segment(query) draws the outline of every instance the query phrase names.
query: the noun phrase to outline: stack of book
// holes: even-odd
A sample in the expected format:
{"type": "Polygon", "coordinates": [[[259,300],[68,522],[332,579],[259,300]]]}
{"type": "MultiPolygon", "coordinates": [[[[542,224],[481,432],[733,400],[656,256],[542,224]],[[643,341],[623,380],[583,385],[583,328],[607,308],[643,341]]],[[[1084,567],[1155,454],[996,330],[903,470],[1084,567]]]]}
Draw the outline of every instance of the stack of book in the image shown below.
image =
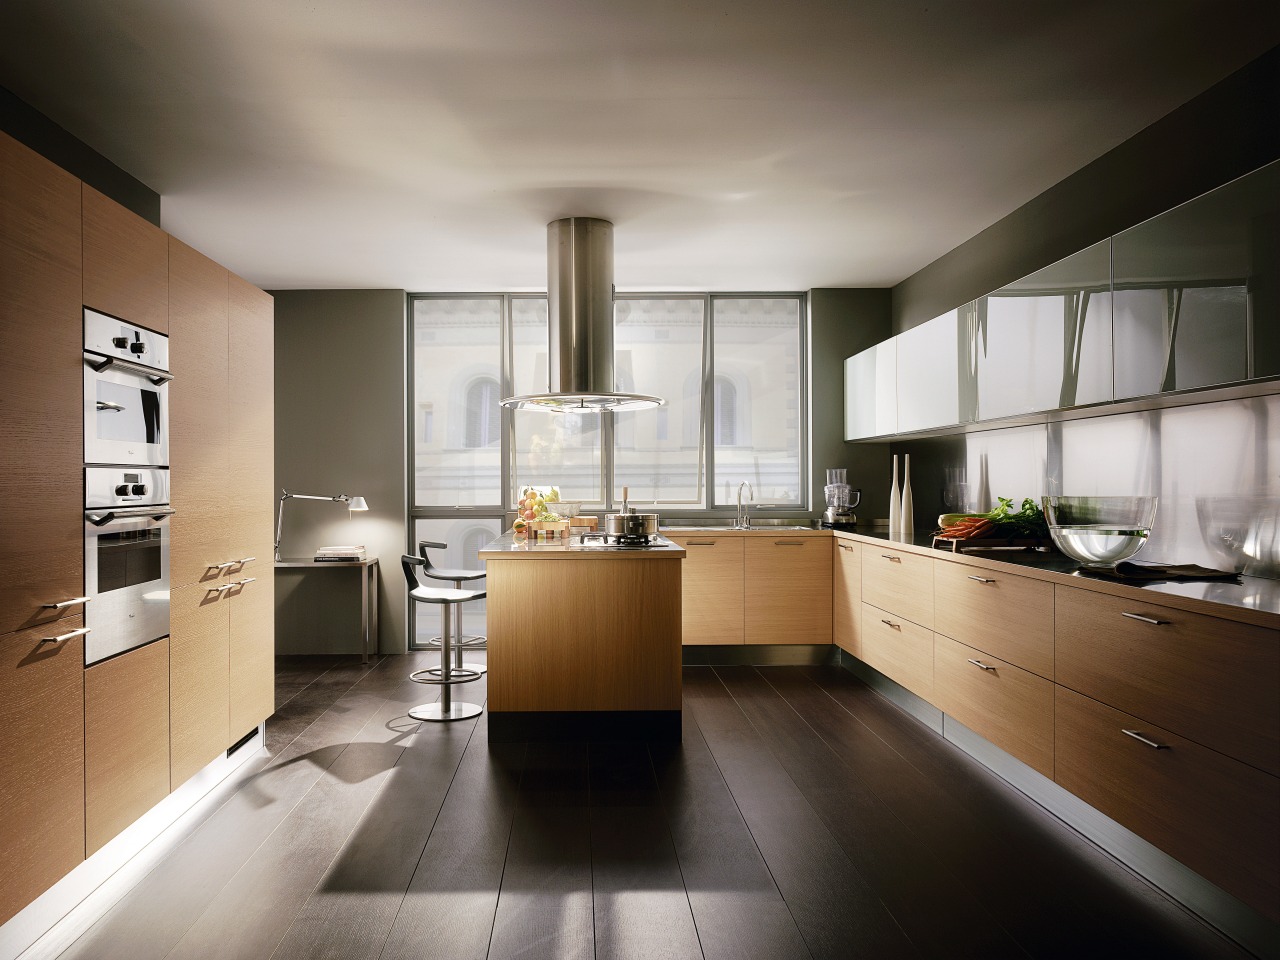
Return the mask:
{"type": "Polygon", "coordinates": [[[335,562],[360,562],[366,559],[366,548],[362,545],[343,545],[339,546],[326,546],[317,549],[314,559],[318,561],[335,562]]]}

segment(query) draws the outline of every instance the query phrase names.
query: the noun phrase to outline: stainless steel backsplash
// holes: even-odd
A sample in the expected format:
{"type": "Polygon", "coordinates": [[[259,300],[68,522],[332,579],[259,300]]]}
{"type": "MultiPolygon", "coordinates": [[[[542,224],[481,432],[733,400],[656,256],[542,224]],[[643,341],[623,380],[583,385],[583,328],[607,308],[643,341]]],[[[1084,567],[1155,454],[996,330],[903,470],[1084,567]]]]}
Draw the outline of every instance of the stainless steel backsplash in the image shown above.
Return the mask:
{"type": "Polygon", "coordinates": [[[1157,495],[1160,500],[1151,539],[1136,561],[1192,563],[1280,580],[1280,394],[1251,399],[1226,401],[1036,425],[999,428],[954,437],[900,441],[890,445],[893,454],[910,453],[916,531],[933,529],[939,512],[991,509],[1001,495],[1015,500],[1046,495],[1157,495]]]}

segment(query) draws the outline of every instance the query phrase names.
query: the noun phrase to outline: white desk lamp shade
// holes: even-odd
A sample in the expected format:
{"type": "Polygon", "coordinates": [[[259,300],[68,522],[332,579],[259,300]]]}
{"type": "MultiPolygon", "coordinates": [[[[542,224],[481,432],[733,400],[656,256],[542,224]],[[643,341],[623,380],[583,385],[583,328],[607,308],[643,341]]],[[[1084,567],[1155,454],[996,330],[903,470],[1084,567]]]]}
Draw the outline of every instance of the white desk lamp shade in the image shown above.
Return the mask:
{"type": "Polygon", "coordinates": [[[365,498],[357,496],[358,497],[351,497],[348,504],[349,511],[367,511],[369,508],[365,499],[365,498]]]}

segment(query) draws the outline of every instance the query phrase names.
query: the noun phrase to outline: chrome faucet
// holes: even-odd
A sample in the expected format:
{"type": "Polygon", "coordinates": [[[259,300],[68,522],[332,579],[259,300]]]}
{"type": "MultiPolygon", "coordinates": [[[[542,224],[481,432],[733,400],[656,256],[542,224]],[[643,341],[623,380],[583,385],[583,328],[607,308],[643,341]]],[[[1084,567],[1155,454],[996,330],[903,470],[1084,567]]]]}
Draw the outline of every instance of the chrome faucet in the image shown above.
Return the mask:
{"type": "Polygon", "coordinates": [[[747,529],[750,527],[749,506],[749,502],[744,506],[742,497],[743,487],[747,488],[749,500],[754,500],[754,491],[749,481],[743,481],[738,485],[737,496],[737,514],[735,520],[735,527],[741,529],[747,529]]]}

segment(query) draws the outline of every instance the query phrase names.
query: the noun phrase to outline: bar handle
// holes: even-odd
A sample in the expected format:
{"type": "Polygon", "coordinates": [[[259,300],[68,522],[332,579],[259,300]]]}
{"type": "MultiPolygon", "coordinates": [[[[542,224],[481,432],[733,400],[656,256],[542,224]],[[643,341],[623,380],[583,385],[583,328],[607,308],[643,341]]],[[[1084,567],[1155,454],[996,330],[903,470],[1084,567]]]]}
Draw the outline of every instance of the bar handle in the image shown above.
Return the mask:
{"type": "Polygon", "coordinates": [[[993,578],[986,578],[974,575],[969,575],[968,579],[981,583],[988,584],[996,582],[993,578]]]}
{"type": "Polygon", "coordinates": [[[107,401],[100,400],[95,402],[97,411],[108,411],[123,412],[126,408],[123,404],[107,401]]]}
{"type": "Polygon", "coordinates": [[[837,544],[838,548],[842,550],[849,551],[854,551],[854,546],[847,544],[837,544]]]}
{"type": "Polygon", "coordinates": [[[257,577],[250,577],[234,582],[237,584],[242,586],[256,581],[257,577]]]}
{"type": "Polygon", "coordinates": [[[46,609],[50,609],[59,610],[74,606],[82,605],[91,601],[92,597],[86,596],[71,599],[56,603],[48,603],[41,605],[46,609]]]}
{"type": "Polygon", "coordinates": [[[687,546],[716,546],[716,541],[712,540],[704,541],[690,540],[685,542],[687,546]]]}
{"type": "Polygon", "coordinates": [[[233,589],[234,584],[223,584],[209,589],[213,592],[222,592],[233,589]]]}
{"type": "Polygon", "coordinates": [[[84,361],[97,373],[113,367],[144,376],[156,386],[173,380],[173,375],[164,371],[117,357],[106,357],[100,360],[86,356],[84,361]]]}
{"type": "Polygon", "coordinates": [[[1148,746],[1158,750],[1163,749],[1170,749],[1169,745],[1159,743],[1144,736],[1138,731],[1126,729],[1122,729],[1122,733],[1148,746]]]}
{"type": "Polygon", "coordinates": [[[73,638],[86,635],[91,632],[92,628],[87,627],[83,627],[58,636],[42,638],[40,641],[41,644],[47,643],[60,644],[73,638]]]}
{"type": "Polygon", "coordinates": [[[900,624],[894,622],[887,619],[881,619],[881,622],[889,626],[894,629],[901,629],[900,624]]]}
{"type": "Polygon", "coordinates": [[[805,545],[803,540],[777,540],[774,545],[781,546],[803,546],[805,545]]]}
{"type": "Polygon", "coordinates": [[[1122,612],[1122,616],[1128,618],[1154,625],[1168,625],[1171,621],[1162,620],[1135,613],[1126,612],[1122,612]]]}
{"type": "Polygon", "coordinates": [[[977,659],[967,658],[967,662],[971,663],[985,671],[997,671],[996,667],[992,665],[988,665],[977,659]]]}
{"type": "Polygon", "coordinates": [[[893,555],[882,554],[881,557],[891,561],[892,562],[901,562],[901,557],[893,555]]]}

